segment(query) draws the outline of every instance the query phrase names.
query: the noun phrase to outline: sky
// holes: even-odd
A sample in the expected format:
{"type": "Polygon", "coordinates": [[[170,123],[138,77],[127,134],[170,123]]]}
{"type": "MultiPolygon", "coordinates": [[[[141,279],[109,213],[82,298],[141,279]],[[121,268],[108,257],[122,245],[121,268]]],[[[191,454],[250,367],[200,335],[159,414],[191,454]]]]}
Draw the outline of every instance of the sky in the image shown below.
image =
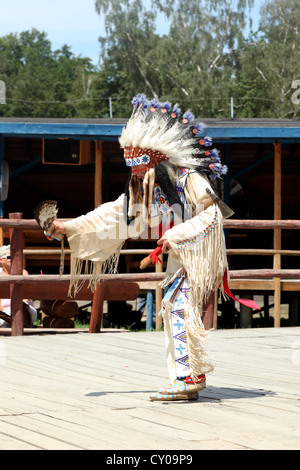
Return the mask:
{"type": "MultiPolygon", "coordinates": [[[[103,18],[98,15],[95,10],[95,0],[0,0],[0,37],[10,33],[18,33],[35,28],[41,32],[45,32],[52,45],[52,50],[60,49],[64,44],[70,45],[71,50],[76,56],[89,57],[93,64],[97,65],[100,51],[100,46],[97,37],[105,35],[104,24],[103,18]]],[[[255,0],[254,17],[254,30],[257,24],[258,12],[264,0],[255,0]]],[[[161,21],[158,32],[162,33],[167,32],[167,25],[161,21]]]]}

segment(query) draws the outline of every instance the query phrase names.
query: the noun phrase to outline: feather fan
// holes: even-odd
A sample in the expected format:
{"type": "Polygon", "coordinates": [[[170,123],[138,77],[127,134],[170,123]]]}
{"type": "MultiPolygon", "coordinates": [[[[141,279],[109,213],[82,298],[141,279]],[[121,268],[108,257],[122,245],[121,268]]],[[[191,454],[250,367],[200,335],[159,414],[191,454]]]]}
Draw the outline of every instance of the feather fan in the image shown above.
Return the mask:
{"type": "Polygon", "coordinates": [[[38,205],[34,211],[34,215],[36,220],[42,229],[47,235],[51,235],[54,229],[54,225],[53,223],[57,216],[58,211],[57,206],[57,201],[51,200],[45,200],[38,204],[38,205]]]}
{"type": "MultiPolygon", "coordinates": [[[[51,200],[44,200],[36,207],[34,211],[34,215],[35,219],[43,231],[45,235],[51,236],[55,228],[54,226],[54,222],[57,218],[58,209],[57,208],[57,201],[51,200]]],[[[60,274],[63,274],[64,266],[64,236],[61,234],[57,234],[59,235],[54,237],[56,240],[61,241],[61,251],[60,270],[60,274]]]]}

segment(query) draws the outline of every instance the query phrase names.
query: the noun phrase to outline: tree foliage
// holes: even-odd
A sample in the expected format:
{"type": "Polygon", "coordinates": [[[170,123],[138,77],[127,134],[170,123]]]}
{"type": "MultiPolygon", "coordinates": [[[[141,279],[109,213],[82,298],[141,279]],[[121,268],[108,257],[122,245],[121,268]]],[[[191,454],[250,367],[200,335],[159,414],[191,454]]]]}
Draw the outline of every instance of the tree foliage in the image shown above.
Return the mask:
{"type": "Polygon", "coordinates": [[[300,118],[299,105],[293,104],[292,98],[294,82],[300,79],[300,36],[299,32],[300,22],[300,0],[274,0],[266,3],[262,9],[260,25],[257,34],[249,37],[237,54],[237,71],[234,90],[236,95],[241,99],[246,97],[250,99],[240,115],[280,118],[300,118]]]}
{"type": "Polygon", "coordinates": [[[241,43],[246,22],[245,15],[247,5],[251,7],[251,1],[238,0],[233,10],[231,0],[175,0],[153,0],[151,10],[146,10],[142,0],[129,1],[125,0],[96,0],[96,9],[99,14],[104,13],[106,20],[106,37],[101,39],[103,47],[102,54],[103,65],[111,67],[114,71],[114,78],[118,80],[118,92],[130,96],[140,91],[162,98],[172,98],[187,105],[193,105],[194,111],[198,113],[219,114],[219,97],[223,94],[230,96],[230,80],[232,73],[232,64],[229,59],[229,51],[241,43]],[[158,12],[164,14],[169,22],[169,34],[161,36],[155,32],[155,20],[158,12]]]}
{"type": "Polygon", "coordinates": [[[45,33],[34,30],[22,32],[19,36],[12,33],[0,39],[0,79],[6,83],[6,105],[0,108],[1,116],[36,117],[73,117],[81,113],[91,112],[85,109],[84,101],[75,101],[83,99],[89,92],[87,82],[93,79],[95,71],[88,58],[75,57],[68,46],[64,45],[60,50],[52,51],[50,42],[45,33]]]}
{"type": "Polygon", "coordinates": [[[234,113],[238,117],[300,118],[299,105],[292,102],[293,84],[300,79],[299,51],[300,0],[267,0],[261,10],[258,31],[253,31],[251,17],[253,0],[147,0],[95,0],[95,13],[103,16],[105,20],[105,36],[99,38],[101,46],[100,66],[94,67],[89,58],[75,57],[68,45],[63,45],[60,50],[53,51],[46,34],[35,30],[23,32],[19,35],[13,34],[0,38],[0,79],[6,83],[7,95],[7,104],[0,107],[0,116],[62,117],[109,117],[108,97],[112,99],[114,117],[128,117],[131,111],[131,98],[140,91],[152,96],[178,103],[183,110],[189,109],[199,117],[230,117],[230,97],[234,98],[234,113]],[[158,19],[162,15],[168,23],[168,34],[160,34],[158,19]]]}

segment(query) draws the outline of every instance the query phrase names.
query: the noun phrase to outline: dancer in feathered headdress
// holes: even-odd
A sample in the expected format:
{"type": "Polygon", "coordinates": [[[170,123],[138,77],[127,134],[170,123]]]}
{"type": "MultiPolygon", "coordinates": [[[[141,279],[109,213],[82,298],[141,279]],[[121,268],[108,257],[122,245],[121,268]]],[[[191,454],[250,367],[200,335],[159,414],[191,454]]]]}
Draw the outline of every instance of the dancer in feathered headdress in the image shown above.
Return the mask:
{"type": "Polygon", "coordinates": [[[127,166],[131,167],[131,173],[126,190],[116,201],[104,204],[86,215],[65,223],[55,221],[54,237],[59,231],[66,233],[73,256],[72,275],[81,274],[83,263],[91,262],[91,285],[100,280],[103,272],[115,272],[120,251],[126,238],[141,234],[146,226],[152,229],[151,233],[158,243],[158,250],[169,252],[166,274],[161,286],[170,288],[162,302],[162,312],[167,343],[167,357],[171,383],[151,396],[151,400],[195,399],[205,386],[206,374],[215,368],[211,358],[206,352],[204,346],[207,334],[202,323],[203,307],[212,292],[216,291],[222,283],[227,264],[223,232],[223,218],[233,214],[215,194],[208,181],[225,175],[226,168],[221,164],[218,151],[212,147],[211,137],[203,136],[204,126],[199,123],[192,124],[194,118],[190,110],[181,117],[179,108],[168,103],[161,103],[155,99],[150,101],[140,93],[133,99],[133,112],[119,139],[127,166]]]}

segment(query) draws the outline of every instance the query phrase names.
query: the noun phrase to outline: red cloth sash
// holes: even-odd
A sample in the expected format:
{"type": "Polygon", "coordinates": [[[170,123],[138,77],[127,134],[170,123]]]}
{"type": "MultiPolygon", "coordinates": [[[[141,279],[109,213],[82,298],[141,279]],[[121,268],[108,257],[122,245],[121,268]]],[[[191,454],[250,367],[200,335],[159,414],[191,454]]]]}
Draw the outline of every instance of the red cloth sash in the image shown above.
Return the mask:
{"type": "Polygon", "coordinates": [[[241,304],[253,309],[257,309],[260,310],[260,308],[255,301],[254,301],[250,299],[245,299],[235,298],[231,291],[230,291],[227,278],[227,272],[226,270],[223,276],[223,283],[224,293],[230,297],[232,299],[240,303],[241,304]]]}

